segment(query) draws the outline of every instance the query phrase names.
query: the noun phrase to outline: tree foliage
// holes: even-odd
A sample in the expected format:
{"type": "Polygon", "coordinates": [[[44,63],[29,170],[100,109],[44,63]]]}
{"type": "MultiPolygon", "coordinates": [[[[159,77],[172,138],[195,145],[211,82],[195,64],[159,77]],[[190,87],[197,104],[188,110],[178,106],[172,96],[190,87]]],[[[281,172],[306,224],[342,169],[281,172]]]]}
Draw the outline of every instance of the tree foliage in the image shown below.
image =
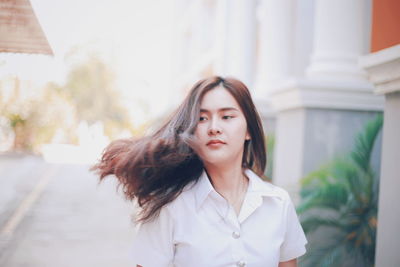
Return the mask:
{"type": "Polygon", "coordinates": [[[21,81],[19,77],[11,77],[0,82],[0,127],[2,131],[1,139],[13,140],[12,150],[35,151],[41,144],[50,143],[57,134],[63,137],[58,141],[69,143],[76,143],[78,139],[76,131],[80,121],[86,121],[89,125],[101,122],[104,126],[105,133],[109,138],[114,138],[124,131],[133,132],[133,128],[127,111],[120,102],[121,98],[115,86],[113,70],[102,60],[96,56],[91,56],[72,67],[64,84],[59,84],[52,82],[39,88],[32,86],[30,81],[21,81]]]}
{"type": "Polygon", "coordinates": [[[99,58],[95,56],[91,56],[88,60],[74,67],[69,74],[66,83],[62,88],[76,108],[78,119],[81,121],[86,121],[90,124],[100,121],[104,123],[106,133],[109,137],[113,137],[116,133],[122,129],[131,127],[128,112],[120,103],[120,96],[115,87],[115,79],[114,74],[110,67],[99,58]]]}
{"type": "Polygon", "coordinates": [[[30,82],[22,81],[17,77],[3,81],[3,83],[13,84],[8,97],[3,96],[0,100],[0,111],[1,125],[3,132],[3,138],[7,139],[10,135],[13,136],[12,150],[27,151],[35,151],[40,144],[47,143],[51,141],[57,129],[62,129],[66,132],[70,131],[74,123],[74,109],[64,98],[49,86],[42,88],[35,88],[30,86],[30,82]],[[36,92],[31,96],[25,96],[27,91],[36,92]]]}

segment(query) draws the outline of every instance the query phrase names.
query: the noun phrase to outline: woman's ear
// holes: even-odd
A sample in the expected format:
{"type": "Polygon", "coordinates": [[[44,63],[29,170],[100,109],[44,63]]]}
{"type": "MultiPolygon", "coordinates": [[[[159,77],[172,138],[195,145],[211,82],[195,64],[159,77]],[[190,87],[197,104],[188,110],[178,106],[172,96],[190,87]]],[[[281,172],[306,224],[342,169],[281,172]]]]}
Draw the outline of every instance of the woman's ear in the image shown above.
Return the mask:
{"type": "Polygon", "coordinates": [[[245,139],[246,141],[251,140],[251,137],[249,133],[247,131],[246,134],[245,139]]]}

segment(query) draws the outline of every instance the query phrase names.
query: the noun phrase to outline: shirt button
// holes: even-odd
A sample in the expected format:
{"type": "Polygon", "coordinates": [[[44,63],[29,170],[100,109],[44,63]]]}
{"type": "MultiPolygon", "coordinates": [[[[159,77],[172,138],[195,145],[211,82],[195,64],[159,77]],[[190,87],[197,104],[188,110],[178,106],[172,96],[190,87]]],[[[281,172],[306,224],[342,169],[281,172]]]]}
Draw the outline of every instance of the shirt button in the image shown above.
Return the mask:
{"type": "Polygon", "coordinates": [[[239,267],[245,267],[246,265],[247,264],[243,261],[239,261],[235,264],[239,267]]]}
{"type": "Polygon", "coordinates": [[[232,234],[232,237],[236,239],[238,239],[240,237],[240,233],[236,231],[235,230],[232,234]]]}

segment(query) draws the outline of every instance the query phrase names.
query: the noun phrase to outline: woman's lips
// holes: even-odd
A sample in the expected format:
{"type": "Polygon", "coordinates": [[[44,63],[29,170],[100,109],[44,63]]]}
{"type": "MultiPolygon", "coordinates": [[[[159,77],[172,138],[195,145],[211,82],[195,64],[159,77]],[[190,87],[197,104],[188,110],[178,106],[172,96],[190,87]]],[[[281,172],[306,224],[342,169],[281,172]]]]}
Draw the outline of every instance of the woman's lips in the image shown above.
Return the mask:
{"type": "Polygon", "coordinates": [[[206,145],[210,147],[219,147],[225,144],[226,143],[220,140],[212,140],[210,141],[206,144],[206,145]]]}

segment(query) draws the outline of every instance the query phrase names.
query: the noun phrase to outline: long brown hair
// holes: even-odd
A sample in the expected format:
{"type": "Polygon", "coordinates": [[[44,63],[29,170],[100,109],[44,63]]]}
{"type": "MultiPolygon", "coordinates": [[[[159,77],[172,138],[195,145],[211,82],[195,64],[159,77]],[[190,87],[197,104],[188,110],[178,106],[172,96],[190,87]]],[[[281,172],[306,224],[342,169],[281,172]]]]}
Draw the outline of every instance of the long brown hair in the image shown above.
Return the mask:
{"type": "Polygon", "coordinates": [[[183,102],[162,127],[152,135],[138,139],[126,139],[114,141],[106,147],[99,163],[93,166],[91,170],[96,171],[102,181],[107,175],[115,175],[123,189],[123,193],[128,200],[137,199],[139,206],[142,208],[137,221],[147,222],[157,216],[163,206],[174,200],[191,181],[197,182],[204,168],[202,161],[193,149],[194,133],[199,119],[200,109],[200,103],[205,93],[219,86],[228,90],[238,103],[246,119],[248,130],[251,140],[245,142],[242,166],[251,169],[260,176],[263,176],[266,164],[266,155],[263,130],[260,118],[257,112],[249,91],[245,85],[237,79],[214,76],[206,79],[201,80],[194,85],[183,102]]]}

